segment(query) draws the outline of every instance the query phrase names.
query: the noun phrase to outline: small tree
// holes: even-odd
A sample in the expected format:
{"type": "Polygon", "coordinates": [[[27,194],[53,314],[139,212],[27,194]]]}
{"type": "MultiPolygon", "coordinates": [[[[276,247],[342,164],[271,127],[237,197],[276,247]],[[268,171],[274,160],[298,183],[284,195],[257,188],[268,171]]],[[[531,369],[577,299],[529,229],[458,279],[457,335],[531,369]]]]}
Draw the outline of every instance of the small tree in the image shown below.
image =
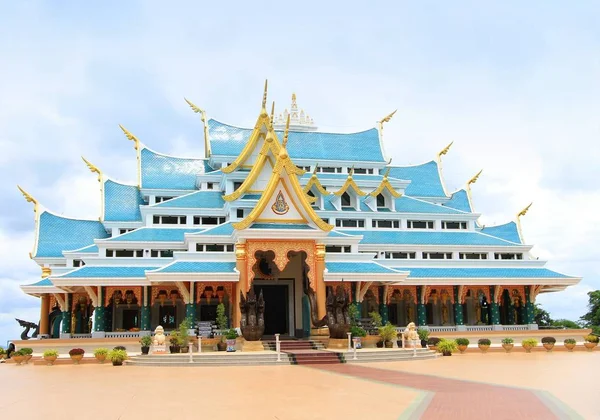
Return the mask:
{"type": "Polygon", "coordinates": [[[221,302],[217,307],[217,314],[216,319],[217,327],[221,330],[223,331],[227,329],[228,322],[228,318],[225,314],[225,305],[221,302]]]}
{"type": "Polygon", "coordinates": [[[580,318],[586,328],[592,328],[594,333],[599,334],[600,332],[600,290],[588,292],[589,301],[588,306],[588,312],[580,318]]]}

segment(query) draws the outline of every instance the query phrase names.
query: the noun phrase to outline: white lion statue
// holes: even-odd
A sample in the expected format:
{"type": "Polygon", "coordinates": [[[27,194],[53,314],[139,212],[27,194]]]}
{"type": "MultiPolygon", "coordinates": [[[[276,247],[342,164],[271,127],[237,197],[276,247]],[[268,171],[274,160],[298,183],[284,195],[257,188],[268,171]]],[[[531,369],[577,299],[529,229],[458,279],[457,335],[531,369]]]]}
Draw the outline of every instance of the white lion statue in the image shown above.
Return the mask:
{"type": "Polygon", "coordinates": [[[404,335],[406,340],[418,340],[419,338],[418,334],[416,330],[416,326],[414,322],[410,322],[407,326],[404,331],[404,335]]]}
{"type": "Polygon", "coordinates": [[[164,328],[160,325],[156,327],[154,334],[154,338],[153,342],[154,346],[163,346],[165,345],[166,337],[164,334],[164,328]]]}

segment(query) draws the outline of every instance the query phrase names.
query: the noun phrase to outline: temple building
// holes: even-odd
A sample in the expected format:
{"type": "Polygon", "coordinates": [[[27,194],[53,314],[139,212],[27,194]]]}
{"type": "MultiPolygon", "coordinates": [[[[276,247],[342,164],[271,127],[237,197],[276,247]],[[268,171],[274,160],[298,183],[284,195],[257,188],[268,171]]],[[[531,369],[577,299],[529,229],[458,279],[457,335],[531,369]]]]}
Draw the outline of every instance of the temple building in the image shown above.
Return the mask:
{"type": "Polygon", "coordinates": [[[239,298],[250,290],[262,291],[265,303],[265,335],[311,336],[314,320],[325,317],[328,286],[343,285],[366,319],[374,311],[400,328],[412,321],[438,331],[534,330],[533,304],[538,294],[559,291],[582,280],[546,269],[546,262],[532,256],[521,232],[520,219],[527,212],[528,206],[513,220],[497,226],[481,226],[471,200],[471,188],[480,174],[469,180],[464,188],[449,194],[443,184],[441,160],[451,146],[445,148],[431,161],[412,166],[392,164],[383,144],[383,129],[393,113],[365,131],[350,133],[319,132],[313,119],[298,107],[294,94],[290,109],[278,115],[266,109],[266,87],[255,127],[242,128],[207,118],[205,111],[187,101],[202,121],[205,158],[174,157],[148,149],[135,135],[121,127],[137,152],[137,184],[120,183],[85,159],[88,168],[97,175],[101,193],[100,219],[85,220],[61,216],[43,208],[32,195],[20,188],[26,199],[35,205],[35,243],[30,257],[42,268],[42,280],[22,287],[23,292],[40,298],[40,336],[55,338],[84,337],[133,337],[162,325],[168,332],[188,316],[200,321],[215,321],[217,304],[224,303],[231,327],[240,326],[239,298]]]}

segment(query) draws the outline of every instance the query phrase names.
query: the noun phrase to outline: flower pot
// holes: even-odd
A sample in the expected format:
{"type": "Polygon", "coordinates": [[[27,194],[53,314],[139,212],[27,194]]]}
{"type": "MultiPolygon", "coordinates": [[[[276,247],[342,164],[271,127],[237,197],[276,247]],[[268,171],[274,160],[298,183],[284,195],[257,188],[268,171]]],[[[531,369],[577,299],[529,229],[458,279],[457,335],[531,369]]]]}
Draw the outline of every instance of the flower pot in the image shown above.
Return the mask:
{"type": "Polygon", "coordinates": [[[452,354],[452,352],[448,351],[444,351],[442,352],[443,356],[451,356],[452,354]]]}
{"type": "Polygon", "coordinates": [[[531,349],[534,347],[530,345],[526,345],[524,344],[522,345],[526,352],[527,353],[531,353],[531,349]]]}
{"type": "Polygon", "coordinates": [[[577,345],[573,343],[574,344],[568,343],[566,343],[564,344],[568,351],[571,352],[572,352],[574,348],[577,345]]]}
{"type": "Polygon", "coordinates": [[[458,345],[458,349],[462,355],[463,354],[464,354],[466,350],[468,347],[469,346],[462,344],[464,345],[458,345]]]}
{"type": "Polygon", "coordinates": [[[229,352],[235,352],[236,350],[236,339],[227,339],[226,342],[226,351],[229,352]]]}
{"type": "Polygon", "coordinates": [[[378,348],[382,348],[384,347],[384,343],[383,341],[379,341],[376,343],[376,347],[378,348]]]}
{"type": "Polygon", "coordinates": [[[421,347],[423,348],[427,348],[427,340],[421,340],[421,347]]]}
{"type": "Polygon", "coordinates": [[[102,354],[103,355],[98,354],[100,355],[95,355],[96,360],[100,363],[104,363],[106,359],[106,355],[102,354]]]}
{"type": "Polygon", "coordinates": [[[396,341],[397,345],[398,348],[402,348],[403,346],[402,340],[398,340],[396,341]]]}
{"type": "Polygon", "coordinates": [[[180,346],[175,345],[173,346],[169,346],[170,352],[171,353],[180,353],[180,346]]]}
{"type": "Polygon", "coordinates": [[[353,347],[357,349],[361,349],[362,347],[362,338],[360,337],[354,337],[352,341],[353,345],[353,347]]]}
{"type": "Polygon", "coordinates": [[[82,360],[83,356],[83,354],[78,354],[76,355],[72,355],[70,356],[74,364],[78,365],[81,360],[82,360]]]}
{"type": "Polygon", "coordinates": [[[25,360],[25,356],[17,355],[15,355],[11,357],[14,361],[16,365],[21,365],[25,360]]]}
{"type": "Polygon", "coordinates": [[[506,353],[510,353],[514,347],[514,344],[512,343],[503,343],[502,346],[505,349],[506,353]]]}
{"type": "Polygon", "coordinates": [[[28,364],[29,360],[33,359],[32,358],[32,355],[30,354],[23,356],[25,357],[24,362],[26,364],[28,364]]]}
{"type": "Polygon", "coordinates": [[[553,347],[554,347],[554,343],[543,343],[543,347],[549,352],[552,351],[553,347]]]}
{"type": "Polygon", "coordinates": [[[220,340],[217,344],[217,347],[218,351],[226,351],[227,348],[227,344],[225,342],[221,341],[220,340]]]}
{"type": "Polygon", "coordinates": [[[584,342],[584,344],[585,348],[589,351],[592,351],[597,345],[597,343],[588,342],[584,342]]]}
{"type": "Polygon", "coordinates": [[[385,341],[385,348],[393,348],[393,341],[385,341]]]}
{"type": "Polygon", "coordinates": [[[183,346],[180,348],[180,352],[183,353],[188,353],[189,349],[189,346],[183,346]]]}
{"type": "Polygon", "coordinates": [[[488,350],[490,346],[491,345],[483,344],[478,344],[479,349],[484,353],[486,353],[488,350]]]}
{"type": "Polygon", "coordinates": [[[150,347],[148,346],[142,346],[141,349],[141,351],[143,355],[147,355],[149,352],[150,347]]]}
{"type": "Polygon", "coordinates": [[[112,365],[115,366],[121,366],[123,365],[123,361],[121,360],[114,360],[113,362],[112,360],[112,365]]]}
{"type": "Polygon", "coordinates": [[[57,356],[44,356],[44,360],[46,361],[48,366],[52,366],[56,360],[57,358],[57,356]]]}

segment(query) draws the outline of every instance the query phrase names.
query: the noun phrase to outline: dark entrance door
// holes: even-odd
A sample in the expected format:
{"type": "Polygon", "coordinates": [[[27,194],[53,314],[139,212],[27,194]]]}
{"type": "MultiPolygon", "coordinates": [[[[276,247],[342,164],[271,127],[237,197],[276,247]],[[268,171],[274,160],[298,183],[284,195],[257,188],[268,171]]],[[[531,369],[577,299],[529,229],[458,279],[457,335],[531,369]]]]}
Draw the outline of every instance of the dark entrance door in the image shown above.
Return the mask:
{"type": "Polygon", "coordinates": [[[278,333],[284,335],[289,335],[288,324],[289,311],[288,296],[288,285],[255,285],[254,290],[257,295],[262,291],[265,304],[265,311],[264,316],[265,328],[264,335],[272,335],[278,333]]]}

